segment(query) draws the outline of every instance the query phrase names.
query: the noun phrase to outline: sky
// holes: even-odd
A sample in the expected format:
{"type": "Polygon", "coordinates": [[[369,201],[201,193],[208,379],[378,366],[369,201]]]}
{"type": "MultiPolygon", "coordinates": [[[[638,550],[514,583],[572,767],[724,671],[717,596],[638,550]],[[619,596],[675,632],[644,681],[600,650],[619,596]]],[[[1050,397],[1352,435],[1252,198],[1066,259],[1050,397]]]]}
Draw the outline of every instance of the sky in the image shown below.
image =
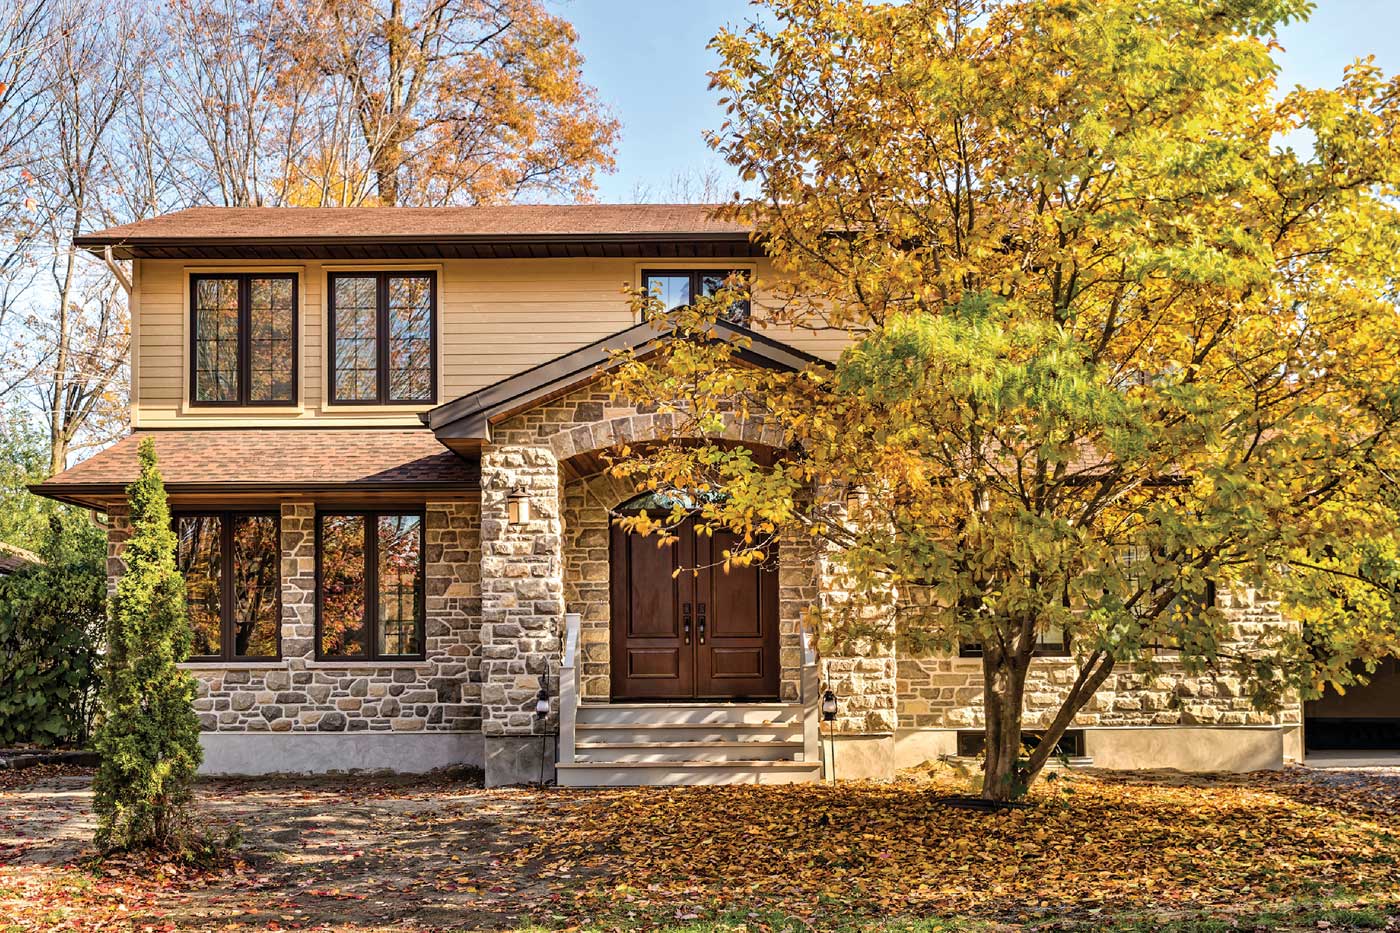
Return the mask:
{"type": "MultiPolygon", "coordinates": [[[[719,127],[723,115],[708,87],[707,73],[718,61],[705,45],[722,25],[740,25],[754,15],[746,0],[550,0],[551,9],[574,23],[585,60],[584,73],[623,125],[616,172],[599,178],[599,201],[662,200],[676,188],[672,180],[678,173],[696,175],[725,168],[703,142],[702,131],[719,127]]],[[[1371,53],[1387,75],[1400,70],[1400,0],[1319,0],[1311,20],[1289,26],[1282,32],[1281,85],[1336,86],[1345,63],[1371,53]]]]}

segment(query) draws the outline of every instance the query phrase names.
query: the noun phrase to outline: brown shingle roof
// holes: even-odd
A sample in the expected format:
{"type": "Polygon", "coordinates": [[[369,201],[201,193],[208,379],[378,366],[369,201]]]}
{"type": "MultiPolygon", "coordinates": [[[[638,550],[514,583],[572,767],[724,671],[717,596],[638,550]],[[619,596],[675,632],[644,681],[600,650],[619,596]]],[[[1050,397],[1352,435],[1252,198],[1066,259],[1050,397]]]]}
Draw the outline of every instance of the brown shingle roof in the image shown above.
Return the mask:
{"type": "Polygon", "coordinates": [[[217,259],[221,248],[231,256],[286,252],[295,246],[345,250],[356,247],[376,254],[388,250],[415,256],[537,255],[580,254],[589,245],[600,255],[609,255],[605,247],[635,252],[664,244],[703,244],[729,252],[750,250],[748,227],[712,217],[712,204],[586,204],[582,205],[512,205],[471,207],[405,208],[192,208],[76,237],[76,245],[96,252],[110,245],[119,256],[194,255],[193,247],[205,247],[204,255],[217,259]]]}
{"type": "Polygon", "coordinates": [[[404,491],[436,489],[465,491],[478,488],[478,465],[444,448],[428,430],[249,429],[227,430],[137,431],[85,461],[32,488],[40,494],[75,501],[81,497],[117,494],[138,476],[138,447],[142,437],[154,437],[162,476],[170,492],[215,491],[220,487],[270,491],[325,490],[404,491]]]}
{"type": "Polygon", "coordinates": [[[470,207],[336,208],[192,208],[84,235],[80,240],[100,239],[161,238],[241,239],[252,237],[443,237],[582,236],[644,234],[747,234],[747,227],[709,217],[714,206],[701,204],[579,204],[573,205],[514,205],[470,207]]]}

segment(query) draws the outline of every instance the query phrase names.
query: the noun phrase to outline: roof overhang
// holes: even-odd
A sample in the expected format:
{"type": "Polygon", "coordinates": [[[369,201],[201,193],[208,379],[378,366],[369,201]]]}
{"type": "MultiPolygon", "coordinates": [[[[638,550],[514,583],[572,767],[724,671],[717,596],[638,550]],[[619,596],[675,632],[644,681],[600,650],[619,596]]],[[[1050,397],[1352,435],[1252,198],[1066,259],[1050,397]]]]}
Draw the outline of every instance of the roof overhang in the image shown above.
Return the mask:
{"type": "Polygon", "coordinates": [[[145,437],[154,441],[167,494],[177,508],[214,508],[266,506],[300,497],[328,503],[422,502],[428,497],[475,496],[479,490],[479,464],[447,450],[425,429],[314,428],[278,429],[229,428],[171,429],[137,431],[57,475],[30,487],[35,494],[83,507],[105,510],[124,500],[126,487],[140,476],[139,445],[145,437]]]}
{"type": "Polygon", "coordinates": [[[745,233],[693,233],[685,234],[513,235],[385,236],[171,237],[80,235],[74,239],[74,245],[100,256],[108,247],[116,259],[277,260],[303,259],[320,260],[559,258],[647,258],[674,259],[739,258],[764,256],[763,248],[745,233]]]}
{"type": "MultiPolygon", "coordinates": [[[[420,418],[444,445],[467,456],[474,453],[491,440],[491,427],[510,416],[553,399],[605,375],[619,352],[630,351],[644,356],[662,342],[679,338],[659,331],[650,323],[644,322],[423,413],[420,418]]],[[[715,323],[711,339],[718,341],[744,341],[735,357],[751,365],[795,371],[811,366],[830,366],[828,362],[755,331],[735,325],[715,323]]]]}

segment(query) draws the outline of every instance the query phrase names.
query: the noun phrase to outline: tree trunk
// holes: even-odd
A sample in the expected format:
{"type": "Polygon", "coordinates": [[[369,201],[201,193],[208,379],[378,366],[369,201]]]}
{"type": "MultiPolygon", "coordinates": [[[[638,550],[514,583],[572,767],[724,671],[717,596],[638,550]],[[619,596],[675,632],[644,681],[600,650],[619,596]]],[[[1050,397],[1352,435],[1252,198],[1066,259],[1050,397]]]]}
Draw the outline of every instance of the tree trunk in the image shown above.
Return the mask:
{"type": "Polygon", "coordinates": [[[1018,769],[1017,764],[1021,749],[1021,719],[1028,660],[1003,652],[999,646],[984,644],[983,664],[985,732],[985,769],[982,798],[995,801],[1010,801],[1024,794],[1028,780],[1023,769],[1018,769]]]}

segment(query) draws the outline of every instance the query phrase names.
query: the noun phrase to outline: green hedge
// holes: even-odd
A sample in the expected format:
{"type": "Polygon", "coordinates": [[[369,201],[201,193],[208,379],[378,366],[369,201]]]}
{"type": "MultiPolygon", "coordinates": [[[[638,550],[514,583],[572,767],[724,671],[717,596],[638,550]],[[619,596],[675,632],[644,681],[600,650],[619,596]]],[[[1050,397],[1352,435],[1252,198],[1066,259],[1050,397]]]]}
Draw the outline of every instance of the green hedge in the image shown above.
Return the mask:
{"type": "Polygon", "coordinates": [[[53,517],[41,554],[43,565],[0,578],[0,746],[87,744],[91,731],[99,673],[100,643],[106,602],[105,549],[102,531],[83,515],[53,517]]]}

